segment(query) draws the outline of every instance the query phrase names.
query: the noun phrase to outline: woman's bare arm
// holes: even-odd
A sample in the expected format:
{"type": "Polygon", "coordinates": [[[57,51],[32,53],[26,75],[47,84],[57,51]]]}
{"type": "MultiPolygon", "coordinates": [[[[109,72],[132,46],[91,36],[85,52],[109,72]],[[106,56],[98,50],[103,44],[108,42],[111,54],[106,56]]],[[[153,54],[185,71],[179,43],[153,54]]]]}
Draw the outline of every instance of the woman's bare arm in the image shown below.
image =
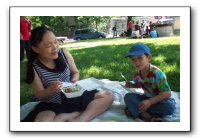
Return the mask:
{"type": "Polygon", "coordinates": [[[73,83],[79,80],[79,72],[74,61],[73,57],[72,56],[68,51],[64,50],[63,50],[66,57],[68,61],[71,73],[71,82],[73,83]]]}
{"type": "Polygon", "coordinates": [[[30,84],[33,90],[36,97],[41,100],[44,99],[48,98],[55,92],[60,92],[60,90],[59,90],[62,86],[62,84],[58,79],[53,82],[51,82],[49,87],[46,90],[43,86],[42,82],[37,73],[34,68],[34,75],[35,73],[34,81],[30,84]]]}

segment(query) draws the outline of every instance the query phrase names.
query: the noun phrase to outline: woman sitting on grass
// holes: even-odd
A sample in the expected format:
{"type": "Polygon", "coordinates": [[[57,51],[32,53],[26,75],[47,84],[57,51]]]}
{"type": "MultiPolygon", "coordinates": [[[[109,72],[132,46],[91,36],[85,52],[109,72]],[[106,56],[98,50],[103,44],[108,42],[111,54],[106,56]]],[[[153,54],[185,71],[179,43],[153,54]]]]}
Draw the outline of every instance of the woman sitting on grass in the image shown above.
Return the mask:
{"type": "Polygon", "coordinates": [[[89,121],[96,117],[105,111],[113,102],[114,97],[112,92],[106,91],[99,91],[95,90],[83,93],[80,97],[71,98],[67,98],[60,90],[62,86],[62,82],[71,82],[73,83],[79,80],[79,73],[72,56],[69,52],[58,48],[59,44],[55,36],[51,30],[45,27],[39,27],[32,30],[30,39],[31,45],[30,57],[27,64],[26,82],[30,84],[37,98],[42,101],[38,104],[37,104],[33,111],[30,112],[21,122],[64,122],[69,121],[84,122],[89,121]]]}

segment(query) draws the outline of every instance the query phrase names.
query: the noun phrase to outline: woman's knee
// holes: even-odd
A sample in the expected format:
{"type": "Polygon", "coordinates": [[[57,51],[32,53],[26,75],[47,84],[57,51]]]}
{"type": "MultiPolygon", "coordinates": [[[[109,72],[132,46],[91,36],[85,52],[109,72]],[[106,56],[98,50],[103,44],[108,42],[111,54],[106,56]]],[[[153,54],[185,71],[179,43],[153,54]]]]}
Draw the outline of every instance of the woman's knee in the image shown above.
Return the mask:
{"type": "Polygon", "coordinates": [[[109,91],[105,91],[105,98],[106,96],[109,100],[109,101],[113,102],[114,100],[114,94],[113,93],[109,91]]]}
{"type": "Polygon", "coordinates": [[[54,122],[53,118],[45,117],[37,117],[35,120],[35,122],[54,122]]]}
{"type": "Polygon", "coordinates": [[[45,111],[41,112],[36,116],[35,121],[36,122],[54,122],[54,119],[56,115],[54,112],[50,111],[45,111]]]}
{"type": "Polygon", "coordinates": [[[95,94],[95,99],[100,98],[104,98],[111,102],[115,101],[114,100],[114,94],[112,92],[108,91],[101,91],[95,94]]]}

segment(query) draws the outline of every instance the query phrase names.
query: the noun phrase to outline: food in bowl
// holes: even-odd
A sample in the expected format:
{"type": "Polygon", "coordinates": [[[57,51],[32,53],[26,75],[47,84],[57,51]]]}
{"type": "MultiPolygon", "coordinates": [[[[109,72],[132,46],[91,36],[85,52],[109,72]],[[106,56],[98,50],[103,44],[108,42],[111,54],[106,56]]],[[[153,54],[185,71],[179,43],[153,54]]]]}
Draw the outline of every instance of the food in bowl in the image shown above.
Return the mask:
{"type": "Polygon", "coordinates": [[[81,90],[79,87],[75,86],[66,86],[68,87],[63,87],[63,91],[66,93],[70,93],[77,92],[81,90]]]}
{"type": "Polygon", "coordinates": [[[65,84],[67,83],[62,83],[64,84],[62,88],[62,93],[68,98],[79,97],[80,96],[84,93],[84,89],[78,85],[76,84],[69,83],[65,84]]]}

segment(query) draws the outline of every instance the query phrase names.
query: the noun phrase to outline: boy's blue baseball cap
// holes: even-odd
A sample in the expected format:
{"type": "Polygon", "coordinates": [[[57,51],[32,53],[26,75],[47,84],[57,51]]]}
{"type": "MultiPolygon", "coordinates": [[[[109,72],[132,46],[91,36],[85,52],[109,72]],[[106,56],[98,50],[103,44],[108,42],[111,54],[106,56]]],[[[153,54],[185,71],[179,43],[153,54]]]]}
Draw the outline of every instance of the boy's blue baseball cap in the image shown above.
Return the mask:
{"type": "Polygon", "coordinates": [[[130,49],[128,54],[124,57],[126,58],[129,57],[131,55],[141,55],[145,53],[148,53],[146,54],[150,55],[150,50],[147,45],[139,43],[134,45],[133,45],[130,49]]]}

